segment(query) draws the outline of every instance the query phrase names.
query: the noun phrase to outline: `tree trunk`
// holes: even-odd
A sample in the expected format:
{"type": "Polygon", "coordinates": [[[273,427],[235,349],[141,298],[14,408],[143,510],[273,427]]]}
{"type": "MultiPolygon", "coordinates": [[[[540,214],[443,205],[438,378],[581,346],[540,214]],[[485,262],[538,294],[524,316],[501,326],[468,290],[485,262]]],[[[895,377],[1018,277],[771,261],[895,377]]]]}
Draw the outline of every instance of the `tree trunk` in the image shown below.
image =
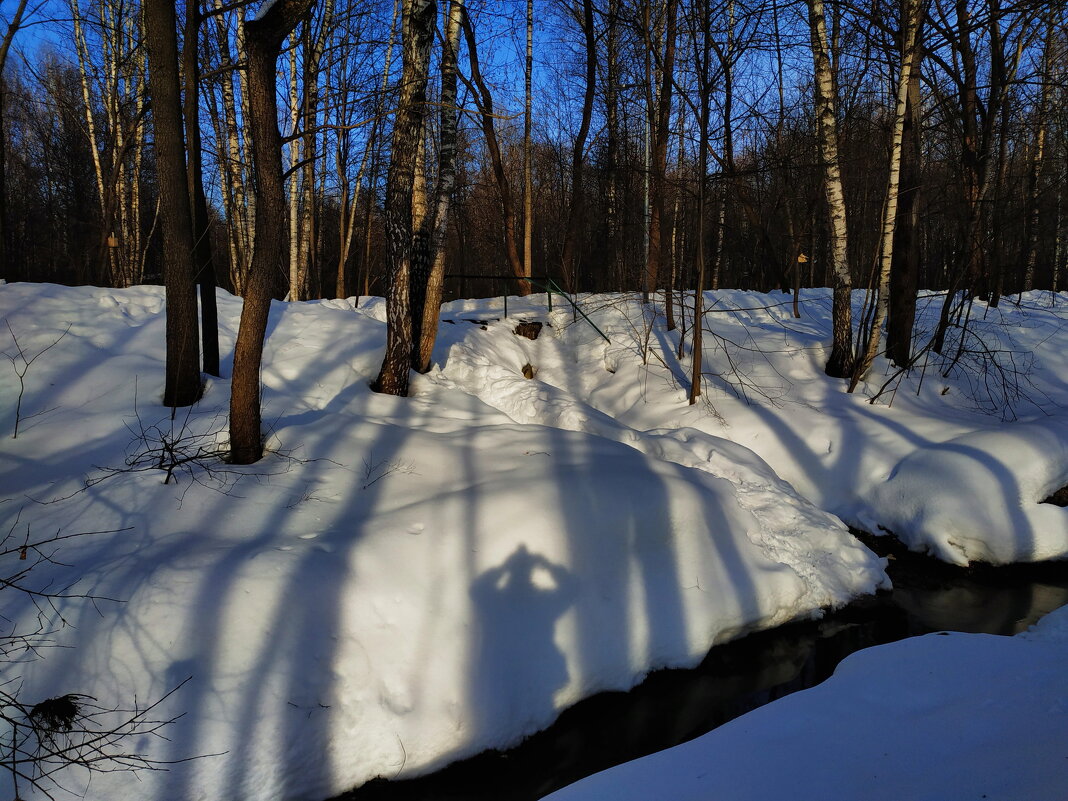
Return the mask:
{"type": "Polygon", "coordinates": [[[1040,191],[1041,175],[1044,162],[1050,103],[1053,85],[1052,67],[1054,43],[1054,28],[1052,12],[1047,20],[1041,75],[1042,86],[1039,105],[1037,111],[1036,130],[1029,181],[1028,213],[1026,227],[1027,252],[1021,293],[1033,290],[1038,248],[1038,233],[1040,218],[1040,191]]]}
{"type": "Polygon", "coordinates": [[[19,0],[17,7],[0,44],[0,277],[10,279],[13,275],[12,269],[8,262],[8,249],[7,244],[9,237],[7,213],[6,148],[6,139],[4,121],[4,95],[3,74],[10,46],[15,34],[20,27],[28,0],[19,0]]]}
{"type": "MultiPolygon", "coordinates": [[[[676,42],[677,12],[677,0],[666,0],[663,9],[663,53],[659,53],[660,43],[650,30],[646,30],[648,48],[657,52],[657,75],[659,82],[655,105],[655,123],[652,140],[649,222],[645,285],[649,291],[655,291],[660,285],[661,265],[667,255],[667,249],[663,241],[662,230],[665,216],[667,183],[666,173],[669,141],[676,42]]],[[[668,321],[669,330],[674,327],[674,319],[668,321]]]]}
{"type": "Polygon", "coordinates": [[[921,17],[917,34],[917,64],[912,70],[902,134],[901,175],[897,226],[893,246],[890,293],[887,328],[887,357],[900,367],[911,364],[912,330],[914,326],[919,275],[920,243],[920,216],[922,107],[920,89],[920,67],[923,18],[921,17]]]}
{"type": "Polygon", "coordinates": [[[703,328],[703,289],[706,275],[705,262],[707,173],[708,169],[710,110],[712,87],[709,62],[711,57],[709,4],[705,1],[701,6],[700,30],[702,35],[698,68],[699,114],[698,168],[696,253],[697,275],[694,297],[692,343],[692,365],[689,404],[694,405],[702,392],[703,328]]]}
{"type": "Polygon", "coordinates": [[[427,285],[421,319],[417,318],[418,334],[415,338],[417,349],[414,366],[420,373],[429,370],[437,332],[444,281],[445,243],[453,191],[455,186],[458,121],[457,100],[457,61],[462,14],[464,5],[463,0],[449,0],[441,64],[441,111],[438,176],[429,245],[432,267],[427,285]]]}
{"type": "Polygon", "coordinates": [[[200,18],[198,4],[195,0],[187,0],[182,59],[182,65],[185,91],[184,106],[186,141],[188,156],[186,163],[188,195],[191,200],[191,213],[194,243],[194,275],[199,286],[201,317],[201,337],[203,353],[203,372],[216,377],[220,374],[215,270],[210,239],[208,210],[203,182],[202,153],[199,118],[199,74],[198,47],[200,18]]]}
{"type": "Polygon", "coordinates": [[[853,392],[859,383],[867,374],[878,352],[882,326],[886,317],[890,292],[890,279],[895,229],[897,221],[903,135],[909,94],[916,57],[917,37],[921,12],[920,0],[903,0],[901,15],[902,59],[897,85],[894,120],[891,141],[890,167],[883,214],[878,276],[878,299],[865,347],[855,365],[848,392],[853,392]]]}
{"type": "MultiPolygon", "coordinates": [[[[514,275],[519,279],[530,278],[518,252],[515,232],[516,222],[510,186],[504,166],[494,124],[494,107],[492,95],[481,73],[475,36],[466,8],[463,14],[462,25],[467,45],[472,81],[474,85],[474,98],[479,111],[482,128],[502,206],[505,246],[508,261],[514,275]]],[[[519,284],[519,294],[528,295],[532,291],[529,282],[521,280],[519,284]]]]}
{"type": "MultiPolygon", "coordinates": [[[[524,274],[529,277],[533,275],[533,227],[534,221],[533,202],[532,155],[532,92],[534,0],[527,0],[526,9],[526,49],[524,69],[524,116],[523,139],[523,177],[524,183],[523,206],[523,262],[524,274]]],[[[568,264],[565,255],[563,275],[565,279],[568,274],[568,264]]],[[[565,253],[568,245],[565,239],[565,253]]]]}
{"type": "MultiPolygon", "coordinates": [[[[225,141],[225,151],[218,155],[224,206],[226,211],[230,246],[230,282],[236,294],[243,295],[249,267],[253,238],[250,219],[251,210],[246,189],[245,172],[234,87],[234,76],[229,72],[220,76],[222,91],[222,116],[218,115],[213,107],[219,147],[225,141]]],[[[222,14],[223,0],[214,0],[216,42],[222,67],[232,64],[227,28],[222,14]]]]}
{"type": "Polygon", "coordinates": [[[597,57],[592,0],[582,0],[582,26],[585,43],[586,65],[584,92],[580,126],[572,147],[571,172],[571,199],[562,251],[562,276],[572,281],[572,288],[577,288],[577,276],[576,267],[579,235],[584,219],[583,169],[586,143],[592,115],[596,80],[596,61],[597,57]]]}
{"type": "Polygon", "coordinates": [[[277,124],[276,62],[283,41],[311,7],[312,0],[276,0],[261,17],[243,22],[247,56],[249,127],[251,133],[256,202],[255,240],[235,351],[230,406],[230,434],[231,462],[248,465],[259,460],[263,453],[260,398],[260,367],[270,305],[272,284],[276,273],[288,274],[287,254],[288,249],[284,190],[281,161],[281,138],[277,124]]]}
{"type": "Polygon", "coordinates": [[[386,254],[388,266],[387,313],[388,321],[386,350],[380,372],[373,386],[376,392],[403,396],[407,394],[412,360],[412,323],[410,303],[410,285],[413,251],[413,193],[417,153],[424,119],[429,56],[436,20],[436,0],[404,0],[404,20],[402,24],[403,67],[391,146],[390,164],[387,179],[385,216],[386,228],[386,254]]]}
{"type": "Polygon", "coordinates": [[[827,34],[823,0],[808,0],[811,45],[814,60],[816,112],[821,161],[823,166],[823,185],[830,222],[830,245],[834,284],[832,314],[833,337],[832,352],[825,368],[826,373],[833,377],[849,377],[853,367],[851,298],[852,284],[848,250],[848,236],[845,202],[839,163],[837,123],[835,109],[835,84],[827,42],[827,34]]]}
{"type": "Polygon", "coordinates": [[[163,255],[166,298],[166,381],[163,403],[171,407],[192,405],[200,398],[201,386],[193,256],[193,232],[187,183],[180,97],[174,4],[166,0],[147,0],[144,6],[146,41],[150,65],[150,82],[157,168],[162,214],[163,255]]]}

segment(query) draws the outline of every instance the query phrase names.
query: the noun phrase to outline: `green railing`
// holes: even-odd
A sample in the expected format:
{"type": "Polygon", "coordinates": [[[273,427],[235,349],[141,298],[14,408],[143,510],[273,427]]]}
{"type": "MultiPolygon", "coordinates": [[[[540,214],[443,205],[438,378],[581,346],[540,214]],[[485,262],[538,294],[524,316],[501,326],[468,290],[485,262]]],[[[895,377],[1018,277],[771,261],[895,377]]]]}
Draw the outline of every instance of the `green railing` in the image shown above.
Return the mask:
{"type": "MultiPolygon", "coordinates": [[[[444,278],[469,279],[510,280],[520,282],[526,282],[544,291],[547,296],[548,311],[552,313],[553,305],[553,295],[557,295],[565,299],[572,308],[574,312],[581,316],[605,341],[610,343],[610,339],[590,318],[567,292],[556,283],[554,279],[548,276],[541,278],[521,278],[513,276],[462,274],[446,274],[444,278]]],[[[503,317],[508,318],[508,295],[504,294],[503,299],[504,308],[503,317]]]]}

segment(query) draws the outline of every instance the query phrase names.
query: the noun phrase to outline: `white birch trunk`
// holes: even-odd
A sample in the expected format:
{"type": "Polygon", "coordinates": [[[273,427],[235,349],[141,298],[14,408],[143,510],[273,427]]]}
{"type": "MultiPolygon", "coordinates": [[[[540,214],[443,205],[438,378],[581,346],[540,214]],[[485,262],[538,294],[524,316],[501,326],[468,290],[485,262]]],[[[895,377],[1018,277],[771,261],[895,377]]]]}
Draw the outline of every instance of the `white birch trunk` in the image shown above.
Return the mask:
{"type": "Polygon", "coordinates": [[[839,161],[837,124],[835,108],[836,90],[829,49],[823,0],[809,0],[809,19],[811,44],[814,62],[816,113],[820,154],[823,167],[823,185],[830,221],[830,253],[834,280],[833,337],[832,352],[826,368],[828,374],[837,377],[846,377],[852,373],[851,311],[850,300],[852,285],[848,251],[848,234],[845,202],[839,161]]]}
{"type": "Polygon", "coordinates": [[[897,83],[894,119],[891,140],[890,168],[883,214],[879,253],[878,300],[863,354],[857,361],[848,391],[852,392],[869,371],[879,348],[882,325],[886,318],[889,300],[894,233],[896,226],[900,179],[903,133],[910,80],[916,57],[916,42],[920,16],[920,0],[902,0],[902,34],[904,41],[902,60],[897,83]]]}
{"type": "Polygon", "coordinates": [[[302,243],[299,224],[300,172],[296,168],[301,159],[302,139],[296,136],[300,117],[298,89],[297,50],[298,34],[295,30],[290,36],[288,67],[289,71],[288,84],[288,93],[290,109],[289,122],[289,134],[291,138],[288,145],[290,175],[288,180],[289,206],[288,222],[289,228],[289,292],[286,300],[298,301],[303,299],[301,261],[300,256],[302,243]]]}

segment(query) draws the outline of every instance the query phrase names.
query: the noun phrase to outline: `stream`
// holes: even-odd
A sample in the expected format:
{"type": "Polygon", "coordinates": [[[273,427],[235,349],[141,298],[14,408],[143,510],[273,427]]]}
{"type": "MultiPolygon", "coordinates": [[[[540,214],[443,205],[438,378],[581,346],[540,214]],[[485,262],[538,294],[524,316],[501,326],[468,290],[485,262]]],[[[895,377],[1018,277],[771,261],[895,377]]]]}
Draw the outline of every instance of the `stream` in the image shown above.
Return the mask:
{"type": "Polygon", "coordinates": [[[863,648],[942,630],[1010,635],[1023,631],[1045,614],[1068,603],[1068,561],[1025,566],[958,568],[910,553],[890,540],[854,532],[867,546],[890,559],[888,570],[895,589],[854,603],[817,621],[795,623],[750,635],[712,649],[698,667],[689,670],[669,669],[652,672],[641,685],[627,692],[604,692],[582,701],[561,714],[556,723],[510,750],[486,752],[420,778],[392,781],[380,779],[337,797],[333,801],[533,801],[594,772],[685,742],[751,710],[796,691],[812,687],[828,678],[842,659],[863,648]]]}

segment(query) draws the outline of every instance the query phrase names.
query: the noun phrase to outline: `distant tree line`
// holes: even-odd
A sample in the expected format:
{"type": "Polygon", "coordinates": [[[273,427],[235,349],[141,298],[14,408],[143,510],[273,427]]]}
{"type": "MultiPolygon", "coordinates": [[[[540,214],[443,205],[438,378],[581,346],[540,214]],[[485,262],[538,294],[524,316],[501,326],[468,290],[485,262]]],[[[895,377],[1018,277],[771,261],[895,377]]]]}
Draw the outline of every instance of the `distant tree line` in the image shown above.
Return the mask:
{"type": "MultiPolygon", "coordinates": [[[[892,0],[589,0],[248,0],[75,0],[28,8],[22,0],[1,21],[0,265],[5,278],[123,286],[161,281],[195,327],[194,282],[206,299],[216,283],[245,297],[251,330],[264,326],[267,300],[382,294],[390,300],[390,342],[378,389],[404,394],[408,367],[426,369],[441,297],[532,291],[528,279],[548,275],[570,290],[662,293],[671,328],[701,316],[700,298],[681,294],[698,286],[793,291],[810,286],[834,286],[836,335],[828,372],[857,381],[880,348],[904,365],[915,355],[911,326],[917,288],[953,289],[997,303],[1005,293],[1064,286],[1068,177],[1068,17],[1062,0],[892,0]],[[877,300],[861,322],[849,318],[848,292],[868,286],[877,300]]],[[[940,336],[953,318],[953,291],[946,298],[940,336]]]]}

